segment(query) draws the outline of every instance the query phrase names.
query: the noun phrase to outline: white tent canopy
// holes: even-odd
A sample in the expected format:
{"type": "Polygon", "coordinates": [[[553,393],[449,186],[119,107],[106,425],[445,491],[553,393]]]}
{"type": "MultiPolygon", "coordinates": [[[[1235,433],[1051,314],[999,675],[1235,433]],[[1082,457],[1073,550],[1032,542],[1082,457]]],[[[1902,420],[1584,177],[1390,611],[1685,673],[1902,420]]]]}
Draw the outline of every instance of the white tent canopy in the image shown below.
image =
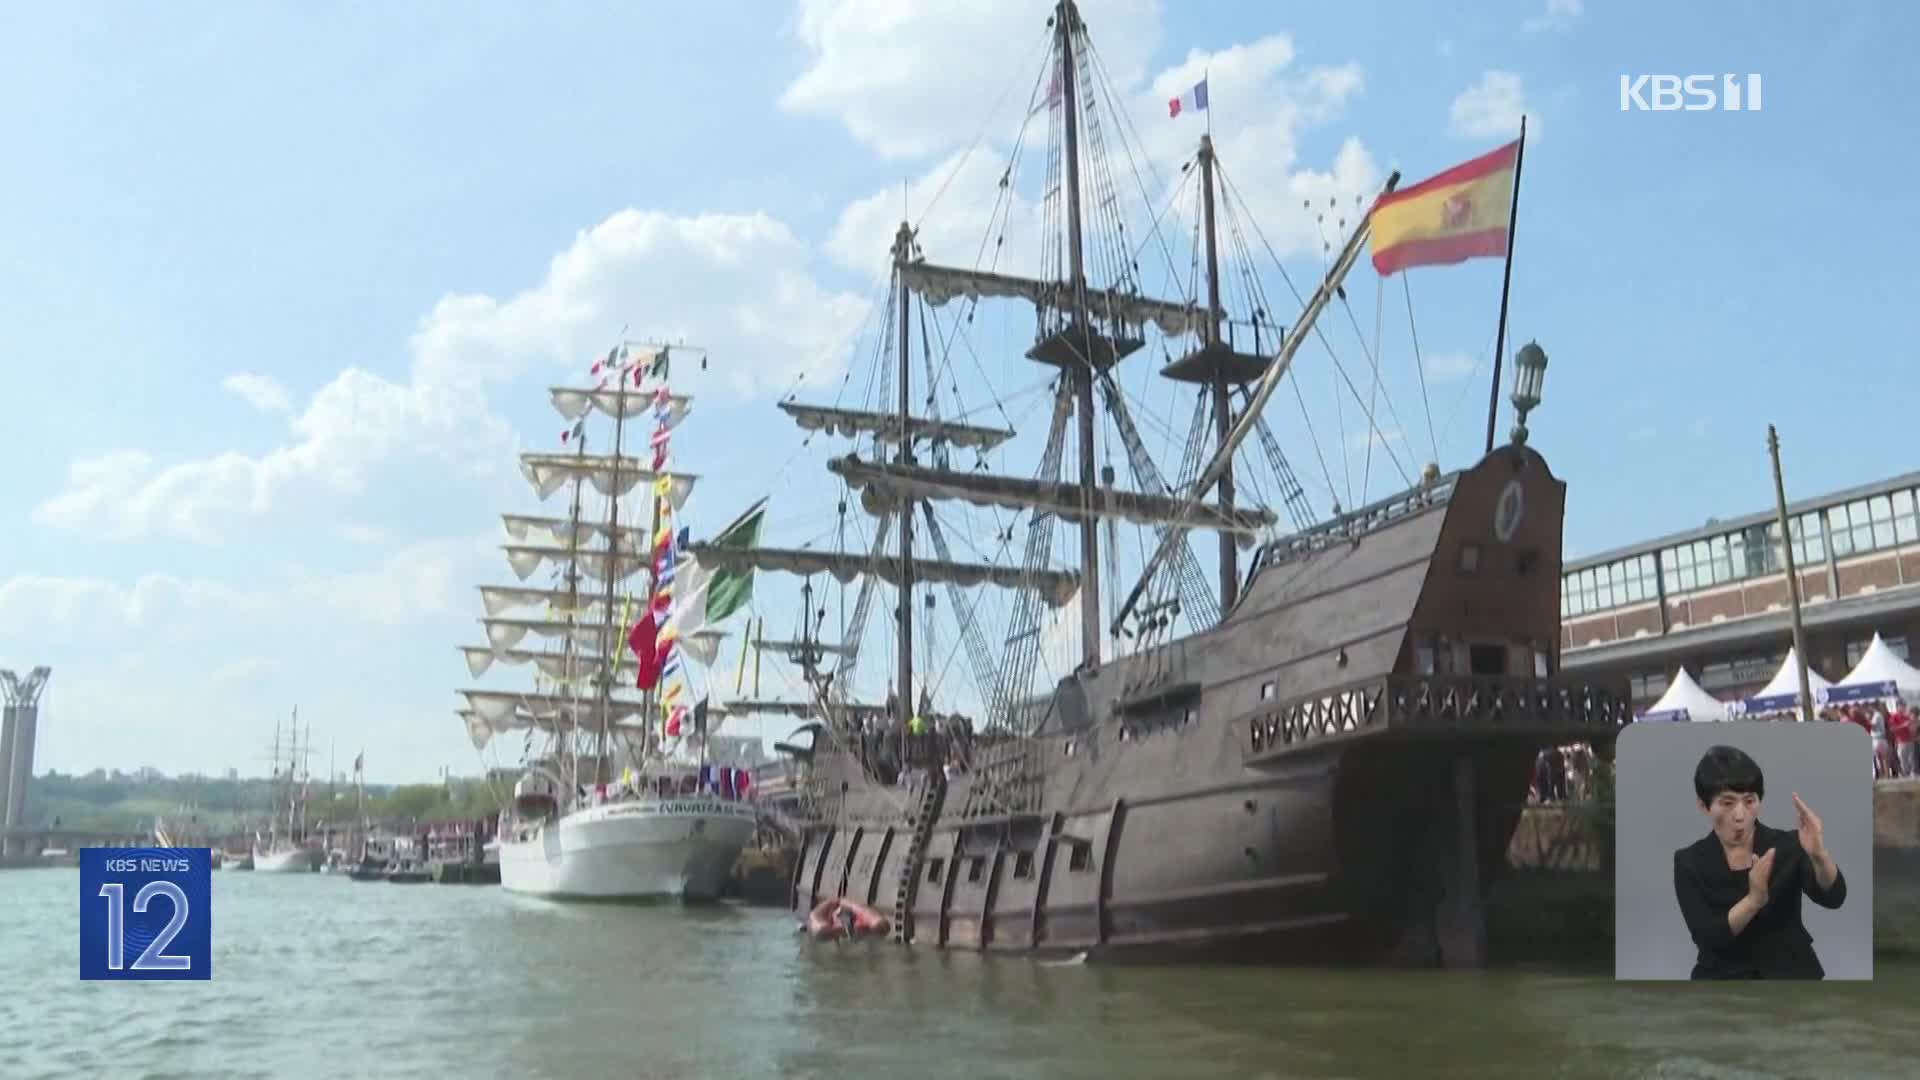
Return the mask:
{"type": "Polygon", "coordinates": [[[1640,719],[1663,720],[1720,721],[1728,718],[1727,706],[1700,687],[1685,668],[1677,669],[1666,692],[1641,715],[1640,719]]]}
{"type": "Polygon", "coordinates": [[[1860,661],[1837,685],[1843,687],[1862,686],[1891,682],[1897,685],[1902,697],[1909,699],[1920,698],[1920,671],[1892,651],[1877,632],[1860,661]]]}
{"type": "MultiPolygon", "coordinates": [[[[1797,653],[1790,647],[1781,666],[1766,686],[1739,704],[1738,711],[1759,713],[1794,710],[1798,708],[1799,684],[1797,653]]],[[[1833,684],[1810,667],[1808,671],[1809,691],[1815,697],[1833,684]]]]}

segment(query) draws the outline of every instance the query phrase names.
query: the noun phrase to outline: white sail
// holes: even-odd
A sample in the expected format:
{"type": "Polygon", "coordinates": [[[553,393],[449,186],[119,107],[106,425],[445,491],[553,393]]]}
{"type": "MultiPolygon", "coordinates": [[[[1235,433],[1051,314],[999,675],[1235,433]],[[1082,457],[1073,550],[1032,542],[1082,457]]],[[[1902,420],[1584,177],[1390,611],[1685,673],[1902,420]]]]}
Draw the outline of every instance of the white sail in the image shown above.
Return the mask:
{"type": "Polygon", "coordinates": [[[632,527],[618,527],[587,521],[574,522],[568,519],[529,515],[502,514],[505,531],[513,540],[524,543],[531,540],[536,543],[548,542],[563,547],[577,542],[581,547],[604,546],[609,539],[617,535],[622,551],[642,553],[650,548],[649,538],[644,530],[632,527]]]}
{"type": "Polygon", "coordinates": [[[544,678],[558,681],[578,679],[607,670],[611,666],[615,671],[637,667],[637,661],[629,651],[610,658],[603,655],[584,652],[545,652],[483,647],[462,647],[470,672],[476,678],[486,673],[496,663],[520,666],[532,664],[544,678]]]}
{"type": "Polygon", "coordinates": [[[562,645],[569,636],[578,648],[598,649],[601,645],[605,629],[603,622],[570,622],[563,620],[489,617],[480,620],[485,627],[489,644],[496,649],[513,649],[530,633],[549,638],[560,638],[562,645]]]}
{"type": "MultiPolygon", "coordinates": [[[[555,728],[566,726],[597,726],[601,713],[601,704],[596,698],[567,696],[544,693],[461,689],[460,693],[466,698],[469,708],[495,725],[497,730],[532,727],[555,728]]],[[[605,714],[610,723],[644,715],[645,702],[613,698],[606,703],[605,714]]]]}
{"type": "Polygon", "coordinates": [[[483,607],[488,616],[497,616],[506,611],[538,607],[544,607],[550,615],[560,616],[572,611],[579,622],[599,622],[602,618],[599,597],[590,597],[585,593],[572,593],[566,589],[552,589],[479,586],[483,607]]]}
{"type": "MultiPolygon", "coordinates": [[[[549,390],[551,402],[558,413],[567,420],[579,420],[590,411],[596,411],[608,417],[629,419],[650,414],[656,401],[652,392],[644,391],[609,389],[585,390],[555,386],[549,390]]],[[[668,425],[670,429],[678,425],[691,410],[692,399],[684,395],[670,395],[668,399],[668,425]]]]}
{"type": "Polygon", "coordinates": [[[522,456],[522,472],[540,499],[545,500],[573,480],[584,478],[600,495],[626,497],[643,483],[651,485],[663,475],[671,481],[667,497],[674,509],[681,509],[692,490],[698,476],[678,473],[656,474],[639,458],[627,454],[617,455],[526,453],[522,456]]]}
{"type": "Polygon", "coordinates": [[[533,545],[503,544],[510,565],[519,580],[525,581],[540,569],[543,564],[550,562],[558,569],[563,569],[570,563],[578,567],[585,576],[599,582],[605,582],[610,575],[617,581],[621,581],[646,568],[647,561],[643,553],[633,552],[611,556],[605,551],[588,551],[550,545],[533,545]]]}

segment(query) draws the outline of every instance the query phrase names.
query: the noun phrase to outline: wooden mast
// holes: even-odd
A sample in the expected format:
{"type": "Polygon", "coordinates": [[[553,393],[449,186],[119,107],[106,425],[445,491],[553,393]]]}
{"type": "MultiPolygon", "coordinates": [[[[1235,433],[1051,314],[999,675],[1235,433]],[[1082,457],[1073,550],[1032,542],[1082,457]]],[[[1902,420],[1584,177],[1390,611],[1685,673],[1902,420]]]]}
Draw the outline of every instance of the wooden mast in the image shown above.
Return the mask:
{"type": "MultiPolygon", "coordinates": [[[[913,608],[913,499],[903,496],[899,509],[899,567],[897,628],[897,713],[901,742],[901,766],[906,767],[908,725],[913,712],[912,628],[913,608]]],[[[896,297],[899,307],[898,342],[898,406],[900,430],[899,463],[911,466],[913,462],[910,404],[910,299],[905,269],[911,255],[912,233],[909,223],[903,221],[896,235],[894,250],[896,297]]]]}
{"type": "Polygon", "coordinates": [[[1485,453],[1491,454],[1494,446],[1495,432],[1501,389],[1501,376],[1507,320],[1521,175],[1524,159],[1524,145],[1526,130],[1526,120],[1523,114],[1520,124],[1520,132],[1515,154],[1513,186],[1506,242],[1507,247],[1496,337],[1495,353],[1491,377],[1486,432],[1485,453]]]}
{"type": "MultiPolygon", "coordinates": [[[[1081,26],[1075,0],[1060,0],[1056,20],[1063,104],[1065,173],[1070,271],[1069,283],[1073,296],[1075,322],[1090,336],[1082,232],[1077,111],[1078,94],[1074,52],[1074,32],[1081,26]]],[[[1097,666],[1101,660],[1100,592],[1098,518],[1087,512],[1080,521],[1082,559],[1080,596],[1084,666],[1097,666]]],[[[1082,497],[1090,507],[1096,493],[1093,357],[1087,356],[1069,370],[1074,382],[1079,449],[1079,484],[1082,497]]]]}
{"type": "Polygon", "coordinates": [[[574,633],[578,618],[580,571],[579,560],[582,487],[585,483],[584,460],[587,442],[584,413],[573,429],[576,467],[573,482],[568,540],[567,586],[568,596],[566,613],[567,633],[562,655],[567,658],[562,667],[564,681],[556,696],[564,698],[570,695],[576,707],[563,721],[568,728],[559,765],[565,774],[568,790],[564,795],[570,799],[581,783],[578,767],[578,646],[574,633]],[[570,756],[571,768],[566,767],[570,756]]]}
{"type": "MultiPolygon", "coordinates": [[[[1215,202],[1214,153],[1210,134],[1201,134],[1199,156],[1203,180],[1203,206],[1208,294],[1208,315],[1204,323],[1204,347],[1222,346],[1221,322],[1222,314],[1218,265],[1215,202]]],[[[1238,579],[1236,535],[1223,529],[1218,535],[1220,588],[1220,609],[1223,615],[1232,610],[1237,598],[1238,579]]],[[[1232,421],[1228,382],[1224,370],[1211,383],[1218,449],[1226,448],[1231,431],[1232,421]]],[[[1235,489],[1231,455],[1219,479],[1220,505],[1228,516],[1233,512],[1235,489]]]]}
{"type": "MultiPolygon", "coordinates": [[[[606,578],[603,599],[602,633],[599,638],[603,660],[618,657],[618,647],[614,642],[614,591],[618,579],[619,547],[619,489],[625,407],[627,370],[615,364],[615,372],[620,385],[616,396],[615,435],[612,447],[606,578]]],[[[596,785],[608,782],[606,757],[610,735],[608,715],[610,710],[613,670],[609,663],[597,675],[599,726],[595,748],[594,781],[596,785]]]]}

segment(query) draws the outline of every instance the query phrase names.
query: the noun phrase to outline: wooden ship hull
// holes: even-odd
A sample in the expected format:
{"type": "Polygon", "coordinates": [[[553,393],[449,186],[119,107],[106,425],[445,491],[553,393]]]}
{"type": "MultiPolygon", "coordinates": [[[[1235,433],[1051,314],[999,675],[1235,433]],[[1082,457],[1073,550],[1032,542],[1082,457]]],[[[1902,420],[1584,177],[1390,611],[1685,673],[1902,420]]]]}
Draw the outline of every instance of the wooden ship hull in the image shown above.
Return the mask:
{"type": "Polygon", "coordinates": [[[1485,961],[1484,889],[1503,864],[1539,746],[1585,740],[1605,755],[1631,711],[1627,687],[1558,675],[1558,607],[1565,486],[1531,448],[1511,444],[1465,470],[1263,548],[1237,604],[1215,628],[1069,676],[1055,690],[1033,735],[976,745],[972,766],[946,781],[937,766],[947,754],[934,735],[907,738],[909,761],[934,763],[908,784],[882,784],[860,748],[821,747],[810,786],[816,820],[805,829],[789,898],[795,913],[842,895],[890,913],[896,940],[918,945],[1013,952],[1078,952],[1109,959],[1265,959],[1473,966],[1485,961]]]}

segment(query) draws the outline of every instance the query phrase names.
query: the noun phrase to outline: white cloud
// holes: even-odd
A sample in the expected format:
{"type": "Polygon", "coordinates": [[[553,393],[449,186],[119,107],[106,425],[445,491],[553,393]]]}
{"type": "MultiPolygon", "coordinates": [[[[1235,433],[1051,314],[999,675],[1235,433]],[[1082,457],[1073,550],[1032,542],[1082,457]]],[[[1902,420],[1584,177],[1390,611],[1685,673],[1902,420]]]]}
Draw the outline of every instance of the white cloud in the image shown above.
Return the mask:
{"type": "Polygon", "coordinates": [[[1471,354],[1459,351],[1427,354],[1422,360],[1427,380],[1439,382],[1451,381],[1467,377],[1477,370],[1482,361],[1471,354]]]}
{"type": "Polygon", "coordinates": [[[483,580],[485,567],[502,561],[497,539],[468,538],[426,541],[403,547],[369,570],[301,577],[290,591],[303,606],[323,606],[362,621],[388,625],[473,612],[472,583],[483,580]]]}
{"type": "MultiPolygon", "coordinates": [[[[779,103],[788,111],[835,117],[860,142],[887,158],[919,157],[961,147],[998,119],[1015,120],[1043,88],[1052,7],[1027,0],[932,0],[908,5],[889,0],[801,0],[793,32],[809,55],[809,65],[784,92],[779,103]]],[[[1079,7],[1107,76],[1126,87],[1138,81],[1158,38],[1161,4],[1156,0],[1083,0],[1079,7]]]]}
{"type": "MultiPolygon", "coordinates": [[[[1017,192],[1009,192],[1006,206],[999,203],[998,181],[1006,170],[1007,158],[989,147],[980,147],[969,153],[956,152],[907,185],[905,202],[918,229],[915,240],[931,261],[952,265],[991,267],[1005,272],[1032,273],[1037,269],[1040,210],[1017,192]],[[995,260],[991,239],[983,255],[982,242],[990,233],[1006,236],[1006,246],[995,260]]],[[[841,264],[883,279],[890,271],[892,244],[901,220],[902,192],[897,188],[880,190],[844,208],[827,240],[828,253],[841,264]]]]}
{"type": "Polygon", "coordinates": [[[290,399],[285,389],[277,382],[268,376],[244,372],[227,376],[221,384],[224,389],[240,397],[255,409],[272,412],[285,411],[290,408],[290,399]]]}
{"type": "Polygon", "coordinates": [[[1523,30],[1530,33],[1548,30],[1568,30],[1582,16],[1584,7],[1583,0],[1546,0],[1544,13],[1530,17],[1523,22],[1523,30]]]}
{"type": "Polygon", "coordinates": [[[126,586],[95,578],[23,575],[0,581],[0,636],[34,641],[43,635],[106,634],[159,626],[182,616],[231,612],[241,607],[246,595],[230,587],[205,580],[184,579],[167,574],[147,574],[126,586]]]}
{"type": "Polygon", "coordinates": [[[1480,82],[1462,91],[1452,102],[1450,112],[1450,130],[1454,135],[1473,138],[1517,137],[1522,116],[1527,115],[1530,135],[1538,135],[1539,117],[1528,113],[1525,89],[1521,77],[1513,72],[1490,70],[1483,73],[1480,82]]]}
{"type": "MultiPolygon", "coordinates": [[[[1152,78],[1117,88],[1118,118],[1103,100],[1098,109],[1106,131],[1107,166],[1147,290],[1170,297],[1190,290],[1190,222],[1197,209],[1197,186],[1189,181],[1177,201],[1169,202],[1206,124],[1168,118],[1166,103],[1204,76],[1208,79],[1213,139],[1222,171],[1251,220],[1239,222],[1261,273],[1271,269],[1261,238],[1283,259],[1338,244],[1358,220],[1358,208],[1376,192],[1384,174],[1359,139],[1346,138],[1323,167],[1302,166],[1300,144],[1307,131],[1330,124],[1364,88],[1364,74],[1355,63],[1295,70],[1296,47],[1283,33],[1214,52],[1195,51],[1152,78]],[[1160,241],[1148,240],[1153,216],[1160,215],[1160,241]]],[[[1031,128],[1011,190],[999,188],[1009,154],[994,143],[955,153],[926,171],[906,187],[907,204],[919,228],[918,244],[931,261],[964,266],[991,264],[1005,272],[1034,273],[1044,239],[1039,204],[1047,151],[1040,117],[1031,128]]],[[[880,189],[843,210],[828,245],[836,260],[882,275],[903,204],[898,186],[880,189]]],[[[1090,252],[1110,237],[1089,236],[1090,252]]]]}
{"type": "Polygon", "coordinates": [[[388,533],[379,527],[361,523],[348,523],[339,526],[336,531],[341,538],[356,544],[374,545],[384,542],[388,533]]]}
{"type": "Polygon", "coordinates": [[[0,581],[0,639],[35,640],[43,636],[78,639],[190,626],[219,632],[235,623],[308,618],[314,610],[332,610],[364,623],[393,624],[470,612],[470,584],[480,579],[482,568],[501,558],[495,540],[476,538],[435,539],[403,547],[372,568],[343,572],[316,573],[298,570],[273,587],[245,587],[166,574],[146,574],[127,585],[98,578],[24,575],[0,581]]]}
{"type": "Polygon", "coordinates": [[[266,513],[294,487],[317,487],[358,494],[379,464],[406,453],[467,467],[502,456],[510,445],[510,432],[488,409],[486,389],[539,364],[554,368],[582,362],[630,324],[636,336],[699,342],[733,363],[730,389],[741,395],[778,394],[800,374],[819,375],[835,370],[867,306],[860,297],[827,291],[807,275],[808,251],[785,225],[763,214],[680,217],[628,208],[580,234],[552,261],[542,282],[506,300],[484,295],[449,295],[436,304],[412,337],[410,378],[399,383],[359,368],[348,368],[313,395],[282,445],[257,456],[234,450],[201,460],[162,464],[144,451],[123,449],[71,462],[67,489],[34,509],[39,524],[127,539],[160,532],[203,542],[216,542],[235,519],[266,513]]]}

